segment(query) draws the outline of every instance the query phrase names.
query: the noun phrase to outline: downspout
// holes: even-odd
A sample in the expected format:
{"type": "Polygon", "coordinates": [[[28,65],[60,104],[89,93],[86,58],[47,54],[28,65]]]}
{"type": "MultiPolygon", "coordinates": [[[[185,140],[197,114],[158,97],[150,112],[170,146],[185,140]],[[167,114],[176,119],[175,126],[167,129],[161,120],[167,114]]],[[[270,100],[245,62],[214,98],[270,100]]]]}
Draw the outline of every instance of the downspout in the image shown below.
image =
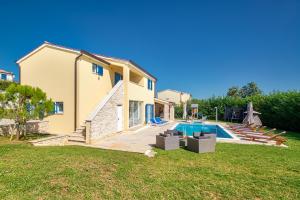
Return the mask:
{"type": "Polygon", "coordinates": [[[84,54],[81,53],[80,55],[75,58],[74,69],[74,131],[76,131],[77,125],[77,63],[78,59],[84,54]]]}

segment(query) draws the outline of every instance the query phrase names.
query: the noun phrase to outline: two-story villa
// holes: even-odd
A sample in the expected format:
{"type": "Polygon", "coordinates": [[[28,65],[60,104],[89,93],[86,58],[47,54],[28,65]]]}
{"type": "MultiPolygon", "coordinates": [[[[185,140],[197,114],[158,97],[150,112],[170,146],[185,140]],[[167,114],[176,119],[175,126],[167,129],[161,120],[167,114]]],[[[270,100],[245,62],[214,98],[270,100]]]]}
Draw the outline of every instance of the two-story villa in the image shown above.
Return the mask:
{"type": "Polygon", "coordinates": [[[49,132],[58,134],[79,133],[84,133],[86,142],[102,137],[108,134],[121,131],[147,123],[154,114],[154,94],[156,81],[155,77],[132,61],[104,56],[90,53],[86,51],[73,49],[46,42],[17,61],[20,69],[20,83],[24,85],[28,85],[41,88],[55,102],[55,106],[54,114],[46,118],[49,123],[49,132]]]}

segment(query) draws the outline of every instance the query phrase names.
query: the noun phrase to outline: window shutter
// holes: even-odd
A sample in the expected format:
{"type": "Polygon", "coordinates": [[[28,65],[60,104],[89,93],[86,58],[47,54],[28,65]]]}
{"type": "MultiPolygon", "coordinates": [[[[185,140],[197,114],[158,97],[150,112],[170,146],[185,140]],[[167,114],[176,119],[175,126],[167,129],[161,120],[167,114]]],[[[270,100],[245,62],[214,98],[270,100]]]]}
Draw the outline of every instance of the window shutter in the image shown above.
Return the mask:
{"type": "Polygon", "coordinates": [[[103,75],[103,67],[99,66],[98,66],[98,73],[97,71],[98,75],[104,76],[103,75]]]}

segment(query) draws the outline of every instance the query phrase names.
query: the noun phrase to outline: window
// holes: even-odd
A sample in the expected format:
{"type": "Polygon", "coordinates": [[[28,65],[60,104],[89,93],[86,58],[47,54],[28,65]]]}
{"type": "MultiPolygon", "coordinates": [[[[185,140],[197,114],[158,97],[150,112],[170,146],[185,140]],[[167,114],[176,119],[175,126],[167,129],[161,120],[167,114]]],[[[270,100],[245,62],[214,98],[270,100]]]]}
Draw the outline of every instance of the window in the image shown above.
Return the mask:
{"type": "Polygon", "coordinates": [[[54,114],[63,114],[64,111],[63,102],[54,102],[54,114]]]}
{"type": "Polygon", "coordinates": [[[1,79],[3,80],[7,80],[7,74],[1,74],[1,79]]]}
{"type": "Polygon", "coordinates": [[[115,80],[114,85],[116,85],[119,81],[123,79],[123,76],[120,74],[116,72],[115,75],[115,80]]]}
{"type": "Polygon", "coordinates": [[[99,65],[95,64],[93,64],[92,67],[92,72],[95,73],[100,76],[103,76],[103,67],[99,65]]]}
{"type": "Polygon", "coordinates": [[[148,90],[153,90],[153,81],[149,79],[148,80],[148,90]]]}

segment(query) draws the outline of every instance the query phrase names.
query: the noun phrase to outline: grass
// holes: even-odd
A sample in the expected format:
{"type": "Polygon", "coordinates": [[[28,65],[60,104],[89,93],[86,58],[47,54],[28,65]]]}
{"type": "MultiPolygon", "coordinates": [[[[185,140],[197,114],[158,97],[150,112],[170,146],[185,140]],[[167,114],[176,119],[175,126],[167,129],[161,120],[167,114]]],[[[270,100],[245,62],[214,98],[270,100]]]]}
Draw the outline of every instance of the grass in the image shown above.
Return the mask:
{"type": "Polygon", "coordinates": [[[57,147],[33,147],[25,142],[18,142],[10,143],[7,138],[0,137],[0,199],[300,199],[300,134],[289,132],[287,136],[289,148],[283,148],[255,145],[223,144],[217,144],[216,153],[196,154],[182,149],[173,151],[164,151],[156,149],[158,155],[154,158],[148,158],[140,154],[73,146],[57,147]]]}

